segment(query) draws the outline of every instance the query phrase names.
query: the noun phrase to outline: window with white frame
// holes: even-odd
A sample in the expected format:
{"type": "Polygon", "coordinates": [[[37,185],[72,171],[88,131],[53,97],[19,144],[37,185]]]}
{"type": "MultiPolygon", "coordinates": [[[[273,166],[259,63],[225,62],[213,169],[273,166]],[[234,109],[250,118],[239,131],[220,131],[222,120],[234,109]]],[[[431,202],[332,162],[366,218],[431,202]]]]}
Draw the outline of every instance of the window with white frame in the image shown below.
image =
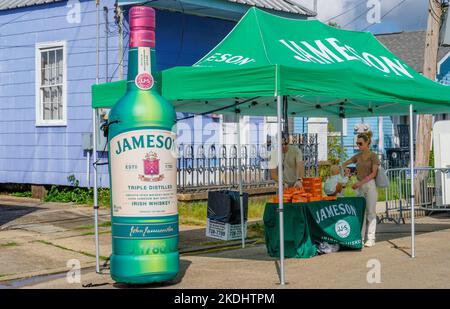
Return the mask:
{"type": "Polygon", "coordinates": [[[67,104],[66,95],[66,75],[65,42],[55,42],[51,43],[41,43],[36,45],[36,125],[53,125],[57,126],[66,125],[67,120],[66,113],[67,104]]]}

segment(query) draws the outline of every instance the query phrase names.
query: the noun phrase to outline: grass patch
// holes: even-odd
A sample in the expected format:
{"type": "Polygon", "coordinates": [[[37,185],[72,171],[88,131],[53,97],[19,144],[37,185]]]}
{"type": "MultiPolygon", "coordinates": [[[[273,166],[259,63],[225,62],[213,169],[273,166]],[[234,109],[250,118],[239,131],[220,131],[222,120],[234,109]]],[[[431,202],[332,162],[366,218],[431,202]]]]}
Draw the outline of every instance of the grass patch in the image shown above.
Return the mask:
{"type": "Polygon", "coordinates": [[[15,192],[11,193],[12,196],[17,197],[32,197],[32,192],[30,191],[26,191],[22,192],[15,192]]]}
{"type": "MultiPolygon", "coordinates": [[[[74,175],[69,175],[67,179],[70,186],[58,186],[52,185],[45,198],[45,202],[61,202],[65,203],[70,202],[77,204],[84,204],[93,205],[93,195],[94,191],[93,188],[87,188],[79,187],[79,182],[74,175]]],[[[98,202],[99,206],[104,207],[108,207],[110,204],[110,192],[109,188],[99,188],[97,192],[98,192],[98,202]]]]}
{"type": "Polygon", "coordinates": [[[94,228],[94,226],[92,225],[81,225],[83,226],[79,226],[75,228],[73,229],[75,230],[86,230],[94,228]]]}
{"type": "MultiPolygon", "coordinates": [[[[93,188],[70,187],[56,186],[52,186],[47,195],[45,199],[46,202],[58,202],[67,203],[71,202],[77,204],[82,204],[93,205],[93,188]]],[[[105,208],[110,206],[110,190],[107,188],[98,188],[98,205],[105,208]]]]}
{"type": "MultiPolygon", "coordinates": [[[[86,232],[84,233],[83,233],[79,235],[77,235],[77,237],[80,236],[91,236],[95,235],[95,232],[86,232]]],[[[111,232],[109,231],[103,231],[98,233],[100,234],[98,235],[104,234],[108,234],[111,232]]]]}
{"type": "MultiPolygon", "coordinates": [[[[84,251],[79,251],[75,250],[59,245],[43,240],[37,240],[35,241],[43,244],[48,245],[64,250],[77,253],[90,257],[95,258],[95,255],[84,251]]],[[[100,255],[100,259],[105,261],[109,259],[109,257],[101,256],[100,255]]]]}
{"type": "MultiPolygon", "coordinates": [[[[207,201],[197,201],[195,202],[181,202],[178,204],[179,218],[180,224],[187,225],[206,226],[207,208],[207,201]]],[[[265,200],[253,201],[250,198],[248,213],[248,220],[261,220],[263,216],[266,202],[265,200]]]]}
{"type": "Polygon", "coordinates": [[[90,236],[95,235],[95,232],[86,232],[84,233],[83,233],[77,236],[90,236]]]}
{"type": "Polygon", "coordinates": [[[111,221],[107,221],[100,223],[99,226],[102,227],[111,227],[111,221]]]}
{"type": "MultiPolygon", "coordinates": [[[[94,229],[94,225],[82,225],[75,228],[73,229],[76,230],[85,230],[94,229]]],[[[111,221],[106,221],[99,224],[99,227],[111,227],[111,221]]]]}
{"type": "Polygon", "coordinates": [[[227,243],[231,243],[233,241],[216,240],[212,240],[210,241],[201,242],[200,245],[201,246],[207,246],[218,245],[222,245],[227,243]]]}
{"type": "Polygon", "coordinates": [[[410,180],[403,180],[401,181],[391,181],[388,188],[378,188],[378,201],[385,201],[387,193],[389,192],[389,198],[392,199],[408,199],[409,195],[406,193],[410,191],[410,180]]]}
{"type": "MultiPolygon", "coordinates": [[[[397,185],[396,183],[391,182],[388,188],[377,188],[378,192],[378,202],[383,201],[383,203],[386,199],[386,193],[388,189],[389,191],[391,196],[396,199],[399,198],[400,194],[398,194],[398,190],[397,185]]],[[[351,188],[353,184],[357,181],[355,176],[352,176],[345,188],[344,195],[344,197],[356,197],[357,195],[356,191],[351,188]]]]}
{"type": "Polygon", "coordinates": [[[264,239],[264,224],[263,224],[259,222],[255,222],[257,223],[249,224],[248,227],[247,234],[247,238],[250,239],[259,238],[264,239]]]}
{"type": "MultiPolygon", "coordinates": [[[[73,229],[76,231],[90,230],[94,229],[94,225],[80,225],[73,229]]],[[[101,223],[97,226],[102,227],[110,227],[111,225],[111,221],[106,221],[101,223]]],[[[89,233],[85,233],[88,235],[89,235],[89,233]]],[[[84,235],[83,233],[82,235],[84,235]]]]}
{"type": "Polygon", "coordinates": [[[16,242],[12,241],[11,242],[3,243],[5,244],[0,244],[0,247],[13,247],[18,245],[16,242]]]}
{"type": "Polygon", "coordinates": [[[248,213],[248,218],[251,220],[258,219],[262,219],[263,217],[266,203],[269,202],[270,198],[266,198],[268,199],[252,202],[250,199],[248,213]]]}
{"type": "Polygon", "coordinates": [[[195,225],[204,226],[206,223],[207,206],[207,202],[203,201],[196,201],[194,202],[182,202],[178,204],[178,208],[179,218],[180,224],[187,225],[195,225]]]}

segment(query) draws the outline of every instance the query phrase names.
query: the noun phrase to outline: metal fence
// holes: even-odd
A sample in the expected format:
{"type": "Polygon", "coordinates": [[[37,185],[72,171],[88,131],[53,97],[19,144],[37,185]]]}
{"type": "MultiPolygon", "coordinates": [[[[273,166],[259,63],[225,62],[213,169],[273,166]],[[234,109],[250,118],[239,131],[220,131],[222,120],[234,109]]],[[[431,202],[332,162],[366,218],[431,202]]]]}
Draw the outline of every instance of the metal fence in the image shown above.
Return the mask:
{"type": "MultiPolygon", "coordinates": [[[[177,183],[179,192],[199,191],[228,188],[237,188],[239,184],[238,153],[238,145],[186,145],[180,144],[178,148],[177,171],[177,183]]],[[[271,146],[266,144],[261,145],[241,145],[241,165],[243,184],[245,188],[272,186],[276,183],[272,180],[268,168],[268,163],[271,146]]],[[[302,150],[304,158],[306,175],[317,175],[318,171],[318,155],[317,134],[300,134],[291,136],[291,143],[296,145],[302,150]]]]}
{"type": "Polygon", "coordinates": [[[291,143],[298,146],[301,150],[303,155],[303,160],[305,164],[305,176],[313,177],[318,175],[319,172],[318,167],[318,134],[308,134],[299,134],[291,135],[291,143]]]}
{"type": "MultiPolygon", "coordinates": [[[[414,178],[415,186],[414,190],[415,200],[415,209],[429,211],[450,211],[450,168],[418,167],[414,169],[414,178]]],[[[386,206],[384,215],[378,221],[393,221],[397,223],[401,222],[405,223],[405,214],[411,210],[411,174],[409,168],[395,168],[386,170],[387,175],[390,181],[389,187],[385,189],[385,200],[386,206]]]]}

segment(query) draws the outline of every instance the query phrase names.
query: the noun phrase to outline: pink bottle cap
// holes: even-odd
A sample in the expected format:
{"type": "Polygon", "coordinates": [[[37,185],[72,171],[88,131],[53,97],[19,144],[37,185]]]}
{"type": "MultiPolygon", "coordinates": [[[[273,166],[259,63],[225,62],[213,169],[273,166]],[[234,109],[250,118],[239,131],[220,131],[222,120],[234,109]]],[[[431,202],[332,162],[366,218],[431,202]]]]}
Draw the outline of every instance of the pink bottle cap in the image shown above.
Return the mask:
{"type": "Polygon", "coordinates": [[[135,6],[130,9],[129,14],[130,38],[130,47],[155,47],[155,11],[153,8],[146,6],[135,6]]]}

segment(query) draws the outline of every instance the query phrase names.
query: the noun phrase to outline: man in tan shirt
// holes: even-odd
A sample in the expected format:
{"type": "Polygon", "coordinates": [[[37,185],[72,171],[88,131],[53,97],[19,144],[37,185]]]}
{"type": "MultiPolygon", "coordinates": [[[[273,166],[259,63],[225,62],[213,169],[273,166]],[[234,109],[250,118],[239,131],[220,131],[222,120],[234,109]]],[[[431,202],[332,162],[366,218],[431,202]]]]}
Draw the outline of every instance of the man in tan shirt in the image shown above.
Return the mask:
{"type": "MultiPolygon", "coordinates": [[[[293,145],[289,145],[288,138],[284,137],[282,141],[282,151],[283,159],[282,157],[283,173],[283,185],[290,187],[302,187],[301,180],[304,176],[304,167],[303,156],[301,151],[298,146],[293,145]]],[[[277,150],[275,146],[270,153],[269,167],[271,174],[271,178],[276,181],[278,181],[278,161],[277,150]]]]}

